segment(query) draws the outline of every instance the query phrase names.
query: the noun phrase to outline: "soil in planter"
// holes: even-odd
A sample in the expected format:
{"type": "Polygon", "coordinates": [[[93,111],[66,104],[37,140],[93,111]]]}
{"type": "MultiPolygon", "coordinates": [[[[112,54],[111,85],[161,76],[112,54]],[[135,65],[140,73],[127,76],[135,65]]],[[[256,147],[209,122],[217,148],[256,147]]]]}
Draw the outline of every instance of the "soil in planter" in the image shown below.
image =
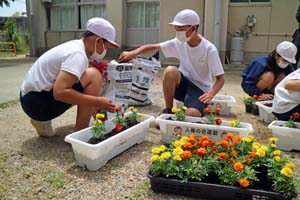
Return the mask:
{"type": "Polygon", "coordinates": [[[268,107],[272,107],[272,103],[265,103],[264,105],[268,107]]]}
{"type": "Polygon", "coordinates": [[[127,123],[127,127],[125,128],[120,132],[116,132],[114,128],[111,132],[110,132],[106,134],[105,134],[103,138],[99,138],[99,139],[94,137],[90,138],[88,142],[86,143],[93,144],[97,144],[117,134],[119,134],[123,131],[124,131],[129,128],[134,126],[140,122],[125,122],[127,123]]]}

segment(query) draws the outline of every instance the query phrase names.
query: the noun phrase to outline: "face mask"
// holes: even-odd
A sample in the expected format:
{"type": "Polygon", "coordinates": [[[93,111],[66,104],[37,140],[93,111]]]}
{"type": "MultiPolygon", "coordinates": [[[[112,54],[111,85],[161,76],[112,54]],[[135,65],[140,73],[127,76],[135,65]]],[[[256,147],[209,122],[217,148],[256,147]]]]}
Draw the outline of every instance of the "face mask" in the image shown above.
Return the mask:
{"type": "Polygon", "coordinates": [[[191,39],[192,33],[190,37],[186,37],[186,32],[191,28],[189,28],[185,31],[176,31],[176,36],[177,40],[179,40],[181,42],[187,42],[191,39]]]}
{"type": "Polygon", "coordinates": [[[279,68],[280,67],[281,69],[285,69],[289,64],[290,63],[280,60],[276,62],[279,68]]]}
{"type": "Polygon", "coordinates": [[[96,44],[95,42],[95,46],[94,53],[89,57],[93,60],[98,61],[104,58],[106,54],[107,51],[104,46],[104,42],[102,40],[103,46],[103,50],[101,54],[98,54],[96,50],[96,44]]]}

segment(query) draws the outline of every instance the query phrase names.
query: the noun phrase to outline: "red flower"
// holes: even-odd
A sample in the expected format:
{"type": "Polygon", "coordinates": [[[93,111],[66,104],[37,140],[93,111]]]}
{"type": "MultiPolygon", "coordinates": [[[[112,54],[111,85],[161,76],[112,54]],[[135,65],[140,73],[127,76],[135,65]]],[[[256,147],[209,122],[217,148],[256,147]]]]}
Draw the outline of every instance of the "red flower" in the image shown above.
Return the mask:
{"type": "Polygon", "coordinates": [[[216,118],[218,119],[215,119],[216,125],[221,125],[222,121],[220,118],[216,118]]]}
{"type": "Polygon", "coordinates": [[[207,153],[205,148],[199,148],[196,150],[196,154],[200,156],[203,156],[207,154],[205,153],[207,153]]]}
{"type": "Polygon", "coordinates": [[[210,108],[206,107],[208,108],[204,108],[203,112],[206,113],[210,113],[210,111],[211,113],[210,108]]]}
{"type": "Polygon", "coordinates": [[[220,113],[221,111],[222,110],[218,107],[215,108],[215,113],[220,113]]]}
{"type": "Polygon", "coordinates": [[[192,157],[192,153],[189,151],[184,151],[182,154],[182,159],[187,160],[191,158],[192,157]]]}
{"type": "Polygon", "coordinates": [[[123,129],[123,125],[119,123],[117,123],[115,127],[115,131],[118,132],[122,131],[123,129]]]}

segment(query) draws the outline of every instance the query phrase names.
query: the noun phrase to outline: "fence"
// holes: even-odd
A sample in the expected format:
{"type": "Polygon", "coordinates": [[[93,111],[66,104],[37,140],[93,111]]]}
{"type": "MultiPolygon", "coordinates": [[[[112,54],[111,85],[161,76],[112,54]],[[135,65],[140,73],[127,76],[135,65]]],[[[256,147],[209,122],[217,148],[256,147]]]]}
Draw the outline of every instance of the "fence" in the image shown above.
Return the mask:
{"type": "Polygon", "coordinates": [[[16,44],[13,42],[0,42],[0,51],[13,51],[15,56],[16,56],[16,44]],[[10,47],[10,46],[13,48],[7,48],[5,47],[10,47]]]}

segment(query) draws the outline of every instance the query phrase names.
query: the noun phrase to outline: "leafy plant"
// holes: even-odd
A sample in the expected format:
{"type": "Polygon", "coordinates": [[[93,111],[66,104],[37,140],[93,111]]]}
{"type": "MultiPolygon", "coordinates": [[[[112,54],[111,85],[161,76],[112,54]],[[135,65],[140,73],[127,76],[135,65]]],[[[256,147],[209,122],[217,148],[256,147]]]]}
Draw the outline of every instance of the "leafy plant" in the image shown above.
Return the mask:
{"type": "Polygon", "coordinates": [[[285,125],[290,128],[298,128],[297,123],[296,125],[296,121],[299,121],[300,119],[300,114],[298,112],[294,112],[296,113],[293,113],[293,115],[291,115],[289,120],[287,121],[285,125]]]}
{"type": "Polygon", "coordinates": [[[255,95],[251,96],[243,97],[243,103],[246,105],[255,105],[256,101],[261,101],[262,99],[262,97],[260,96],[255,95]]]}
{"type": "Polygon", "coordinates": [[[222,120],[220,118],[216,118],[215,114],[216,115],[219,114],[221,111],[222,110],[218,107],[216,107],[214,112],[211,111],[210,108],[206,107],[208,108],[206,108],[202,111],[207,114],[206,120],[206,124],[219,125],[223,124],[222,123],[222,120]]]}
{"type": "Polygon", "coordinates": [[[107,117],[103,114],[101,113],[97,113],[99,114],[96,114],[96,118],[94,122],[92,132],[94,137],[98,139],[103,138],[105,134],[106,130],[105,122],[106,118],[107,117]]]}
{"type": "Polygon", "coordinates": [[[121,107],[118,105],[117,104],[114,108],[115,112],[116,112],[116,116],[114,120],[112,121],[116,124],[115,127],[115,131],[117,132],[121,132],[125,127],[126,129],[127,125],[126,121],[124,117],[124,113],[122,111],[121,107]]]}
{"type": "Polygon", "coordinates": [[[188,109],[186,108],[188,107],[184,106],[181,108],[173,107],[171,111],[175,114],[177,122],[178,121],[185,121],[186,116],[185,115],[185,111],[188,109]]]}
{"type": "Polygon", "coordinates": [[[216,176],[216,183],[227,185],[234,185],[243,188],[250,188],[261,181],[266,185],[267,183],[275,191],[281,194],[288,199],[297,196],[297,187],[296,182],[293,178],[295,167],[293,163],[289,163],[287,160],[276,147],[277,138],[270,138],[268,145],[264,145],[256,141],[254,136],[243,137],[229,133],[220,141],[211,141],[208,136],[199,137],[193,133],[188,136],[180,136],[168,146],[163,145],[152,148],[151,165],[150,171],[153,176],[173,177],[184,181],[195,180],[204,182],[211,176],[216,176]],[[260,174],[264,173],[270,178],[264,181],[260,174]]]}
{"type": "Polygon", "coordinates": [[[231,127],[242,128],[242,124],[241,126],[240,121],[236,120],[231,120],[233,121],[229,121],[229,126],[231,127]]]}
{"type": "Polygon", "coordinates": [[[129,107],[128,108],[129,111],[130,109],[131,113],[127,115],[126,119],[130,122],[134,122],[135,123],[139,121],[140,119],[144,119],[145,115],[144,114],[140,114],[139,116],[138,111],[138,109],[134,108],[136,107],[131,106],[129,107]]]}

